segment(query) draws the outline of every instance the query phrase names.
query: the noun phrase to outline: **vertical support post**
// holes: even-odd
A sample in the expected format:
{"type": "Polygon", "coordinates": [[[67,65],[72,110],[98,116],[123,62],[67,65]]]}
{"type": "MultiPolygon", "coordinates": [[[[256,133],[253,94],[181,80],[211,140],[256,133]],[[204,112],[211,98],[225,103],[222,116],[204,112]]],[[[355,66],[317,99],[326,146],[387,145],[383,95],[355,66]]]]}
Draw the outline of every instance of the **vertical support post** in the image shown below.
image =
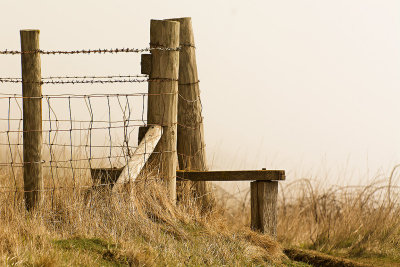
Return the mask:
{"type": "MultiPolygon", "coordinates": [[[[184,18],[178,18],[170,19],[170,21],[178,21],[180,24],[180,44],[181,48],[179,58],[179,82],[178,89],[179,93],[178,102],[178,127],[177,146],[179,166],[181,170],[207,171],[207,167],[205,151],[204,133],[203,126],[202,108],[200,98],[199,82],[196,59],[194,36],[192,26],[192,21],[190,17],[184,18]]],[[[202,207],[211,206],[213,198],[211,194],[211,182],[202,181],[200,182],[195,182],[193,187],[195,192],[196,198],[200,200],[202,207]]]]}
{"type": "Polygon", "coordinates": [[[251,183],[251,228],[254,230],[259,231],[263,233],[267,233],[276,239],[277,219],[277,205],[278,185],[278,181],[255,181],[251,183]]]}
{"type": "Polygon", "coordinates": [[[179,46],[179,22],[156,20],[151,20],[150,29],[150,47],[154,49],[151,52],[151,69],[149,83],[148,112],[147,119],[149,125],[155,124],[163,126],[163,135],[155,151],[160,152],[160,175],[165,183],[170,198],[172,202],[176,202],[176,183],[177,153],[176,149],[177,143],[177,113],[178,91],[179,53],[177,49],[179,46]]]}
{"type": "Polygon", "coordinates": [[[27,210],[32,210],[40,205],[42,198],[43,181],[42,170],[42,110],[41,71],[41,62],[39,48],[39,30],[20,30],[21,44],[21,51],[26,53],[22,53],[21,57],[22,71],[23,116],[23,152],[24,170],[23,174],[24,180],[24,191],[25,203],[27,210]]]}

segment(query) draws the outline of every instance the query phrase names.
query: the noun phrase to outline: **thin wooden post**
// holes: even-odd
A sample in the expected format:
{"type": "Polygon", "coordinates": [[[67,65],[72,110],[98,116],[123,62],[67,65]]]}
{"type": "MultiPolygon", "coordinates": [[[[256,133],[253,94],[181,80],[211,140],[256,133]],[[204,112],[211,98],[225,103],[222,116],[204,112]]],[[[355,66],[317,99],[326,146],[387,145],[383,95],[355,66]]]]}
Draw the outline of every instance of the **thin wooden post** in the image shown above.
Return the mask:
{"type": "MultiPolygon", "coordinates": [[[[205,148],[203,124],[202,109],[200,98],[199,82],[196,59],[194,36],[192,26],[192,21],[190,17],[181,18],[169,19],[172,21],[176,21],[180,22],[180,44],[181,48],[179,58],[179,82],[178,89],[179,93],[178,102],[178,127],[177,146],[179,166],[181,170],[207,171],[207,166],[205,148]]],[[[203,206],[208,206],[212,204],[213,197],[211,193],[211,182],[200,181],[202,182],[195,182],[193,187],[197,198],[201,201],[203,206]]]]}
{"type": "Polygon", "coordinates": [[[21,51],[26,53],[22,53],[21,57],[22,69],[22,82],[23,104],[23,137],[24,185],[24,192],[26,209],[31,210],[39,206],[42,199],[43,180],[42,171],[42,110],[41,71],[41,62],[39,50],[39,30],[20,30],[21,44],[21,51]]]}
{"type": "Polygon", "coordinates": [[[177,113],[178,91],[179,53],[177,49],[179,46],[179,22],[156,20],[151,20],[150,29],[150,47],[155,49],[151,50],[151,68],[149,86],[148,109],[147,119],[149,126],[154,124],[163,126],[163,133],[160,141],[155,151],[160,152],[160,175],[166,185],[169,196],[172,202],[176,202],[176,183],[177,155],[176,149],[177,143],[177,113]]]}
{"type": "Polygon", "coordinates": [[[251,228],[254,230],[259,231],[263,233],[267,233],[276,238],[277,220],[277,205],[278,185],[278,181],[255,181],[251,183],[251,228]]]}

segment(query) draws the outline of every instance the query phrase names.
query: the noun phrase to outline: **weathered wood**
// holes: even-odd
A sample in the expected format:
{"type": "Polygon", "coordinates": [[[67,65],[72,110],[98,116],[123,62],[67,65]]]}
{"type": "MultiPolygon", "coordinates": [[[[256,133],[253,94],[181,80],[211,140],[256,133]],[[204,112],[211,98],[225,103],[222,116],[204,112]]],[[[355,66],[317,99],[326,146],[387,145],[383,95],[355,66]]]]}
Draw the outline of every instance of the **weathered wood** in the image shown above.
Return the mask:
{"type": "Polygon", "coordinates": [[[156,148],[156,152],[160,152],[160,175],[165,183],[170,198],[172,202],[176,202],[176,182],[177,156],[176,152],[177,140],[177,113],[178,91],[179,52],[174,50],[179,47],[179,23],[170,21],[151,20],[150,29],[150,48],[169,48],[174,49],[168,51],[164,49],[155,49],[151,50],[151,69],[149,85],[148,108],[147,120],[149,125],[159,125],[163,126],[163,134],[159,144],[156,148]]]}
{"type": "Polygon", "coordinates": [[[149,75],[151,72],[151,54],[142,54],[141,57],[141,74],[145,74],[149,75]]]}
{"type": "Polygon", "coordinates": [[[187,171],[177,170],[177,180],[202,181],[272,181],[285,180],[285,171],[281,170],[261,170],[239,171],[187,171]]]}
{"type": "Polygon", "coordinates": [[[114,193],[118,187],[117,185],[135,181],[140,172],[150,156],[152,154],[162,135],[162,126],[151,126],[147,132],[145,136],[129,160],[128,164],[124,167],[117,180],[114,185],[113,189],[114,193]]]}
{"type": "Polygon", "coordinates": [[[39,49],[39,30],[20,30],[21,44],[21,52],[33,51],[29,53],[25,53],[21,54],[22,73],[23,114],[23,151],[24,171],[23,175],[24,179],[24,192],[26,209],[31,210],[39,206],[42,200],[43,181],[42,164],[42,117],[41,64],[39,49]]]}
{"type": "MultiPolygon", "coordinates": [[[[180,44],[181,48],[179,58],[179,84],[178,89],[180,97],[178,99],[178,127],[177,146],[179,166],[181,170],[207,171],[207,166],[205,148],[203,124],[202,109],[200,98],[199,82],[196,59],[194,36],[192,26],[192,21],[189,16],[184,18],[175,18],[170,20],[180,22],[180,44]]],[[[209,206],[213,200],[211,183],[204,181],[198,181],[191,186],[194,190],[198,200],[202,201],[204,206],[209,206]]]]}
{"type": "Polygon", "coordinates": [[[277,205],[278,185],[278,181],[256,181],[251,183],[251,228],[254,230],[259,231],[263,233],[267,233],[272,236],[276,238],[277,218],[277,205]]]}
{"type": "MultiPolygon", "coordinates": [[[[176,172],[177,180],[184,181],[278,181],[285,180],[285,171],[279,170],[269,170],[237,171],[206,171],[202,172],[194,171],[187,171],[177,170],[176,172]]],[[[107,183],[114,183],[122,171],[123,168],[101,168],[97,169],[92,169],[92,176],[93,180],[102,182],[107,181],[107,183]]]]}

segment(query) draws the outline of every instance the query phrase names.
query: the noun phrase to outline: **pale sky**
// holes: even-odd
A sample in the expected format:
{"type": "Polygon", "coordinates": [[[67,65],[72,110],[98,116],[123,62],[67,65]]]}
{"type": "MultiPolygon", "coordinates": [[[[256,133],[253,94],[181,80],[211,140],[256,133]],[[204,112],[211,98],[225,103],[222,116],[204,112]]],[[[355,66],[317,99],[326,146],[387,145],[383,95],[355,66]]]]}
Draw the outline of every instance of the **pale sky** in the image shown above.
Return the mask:
{"type": "MultiPolygon", "coordinates": [[[[42,49],[53,50],[94,48],[147,47],[149,42],[149,20],[177,17],[192,17],[196,47],[208,158],[213,169],[286,169],[289,179],[308,177],[326,179],[331,183],[364,183],[378,172],[386,174],[400,159],[400,2],[395,0],[336,0],[214,1],[76,1],[17,1],[2,0],[0,20],[1,34],[0,50],[20,48],[19,29],[41,29],[40,43],[42,49]]],[[[141,68],[138,55],[106,56],[42,57],[42,75],[138,74],[141,68]]],[[[20,62],[18,57],[1,56],[0,77],[20,76],[20,62]]],[[[90,86],[87,91],[105,90],[90,86]]],[[[42,90],[69,90],[50,87],[42,90]]]]}

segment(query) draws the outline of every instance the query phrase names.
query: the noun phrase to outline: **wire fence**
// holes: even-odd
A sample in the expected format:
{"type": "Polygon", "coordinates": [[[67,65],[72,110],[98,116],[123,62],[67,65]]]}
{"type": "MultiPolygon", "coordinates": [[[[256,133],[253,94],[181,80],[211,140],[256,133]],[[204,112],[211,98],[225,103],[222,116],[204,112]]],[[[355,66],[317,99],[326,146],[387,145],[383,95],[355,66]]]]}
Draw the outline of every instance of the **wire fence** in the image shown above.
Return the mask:
{"type": "MultiPolygon", "coordinates": [[[[43,118],[43,130],[43,155],[42,166],[50,170],[45,172],[53,179],[59,178],[66,175],[66,173],[60,174],[59,169],[68,169],[74,185],[79,177],[88,175],[87,171],[96,167],[111,168],[123,166],[128,161],[130,156],[137,146],[136,136],[138,127],[146,125],[145,113],[146,93],[136,94],[106,95],[46,95],[42,96],[43,118]]],[[[15,168],[22,168],[24,164],[33,162],[24,162],[22,153],[23,137],[23,126],[22,95],[2,95],[0,99],[1,106],[7,108],[7,117],[2,117],[0,136],[2,151],[5,155],[1,159],[0,166],[10,168],[10,173],[14,182],[14,187],[17,183],[17,173],[21,173],[15,168]]]]}
{"type": "MultiPolygon", "coordinates": [[[[146,110],[148,97],[153,94],[137,92],[133,84],[153,82],[178,81],[173,79],[150,79],[148,75],[139,74],[127,75],[50,76],[41,78],[40,84],[71,85],[123,83],[129,83],[133,85],[129,93],[123,92],[113,89],[113,93],[76,94],[77,93],[47,94],[47,88],[43,87],[44,95],[35,97],[28,97],[15,93],[0,93],[0,179],[4,180],[0,184],[0,193],[13,192],[27,192],[23,184],[23,168],[25,164],[39,163],[44,167],[44,184],[43,191],[47,191],[71,188],[88,188],[107,184],[94,184],[90,179],[90,171],[96,168],[118,169],[126,165],[138,145],[138,127],[148,126],[146,110]],[[23,148],[23,134],[27,132],[23,128],[23,101],[28,99],[41,99],[42,105],[42,129],[38,130],[42,132],[43,142],[43,159],[39,162],[30,162],[24,161],[23,148]]],[[[101,54],[112,53],[140,53],[155,50],[179,51],[180,47],[176,49],[160,47],[139,49],[133,48],[80,50],[70,51],[48,51],[38,50],[21,52],[8,50],[0,51],[4,55],[19,55],[33,53],[38,53],[48,55],[101,54]]],[[[9,77],[0,77],[0,84],[17,84],[32,83],[21,78],[9,77]]],[[[78,88],[79,93],[86,90],[78,88]]],[[[186,100],[193,103],[198,100],[186,100]]]]}

